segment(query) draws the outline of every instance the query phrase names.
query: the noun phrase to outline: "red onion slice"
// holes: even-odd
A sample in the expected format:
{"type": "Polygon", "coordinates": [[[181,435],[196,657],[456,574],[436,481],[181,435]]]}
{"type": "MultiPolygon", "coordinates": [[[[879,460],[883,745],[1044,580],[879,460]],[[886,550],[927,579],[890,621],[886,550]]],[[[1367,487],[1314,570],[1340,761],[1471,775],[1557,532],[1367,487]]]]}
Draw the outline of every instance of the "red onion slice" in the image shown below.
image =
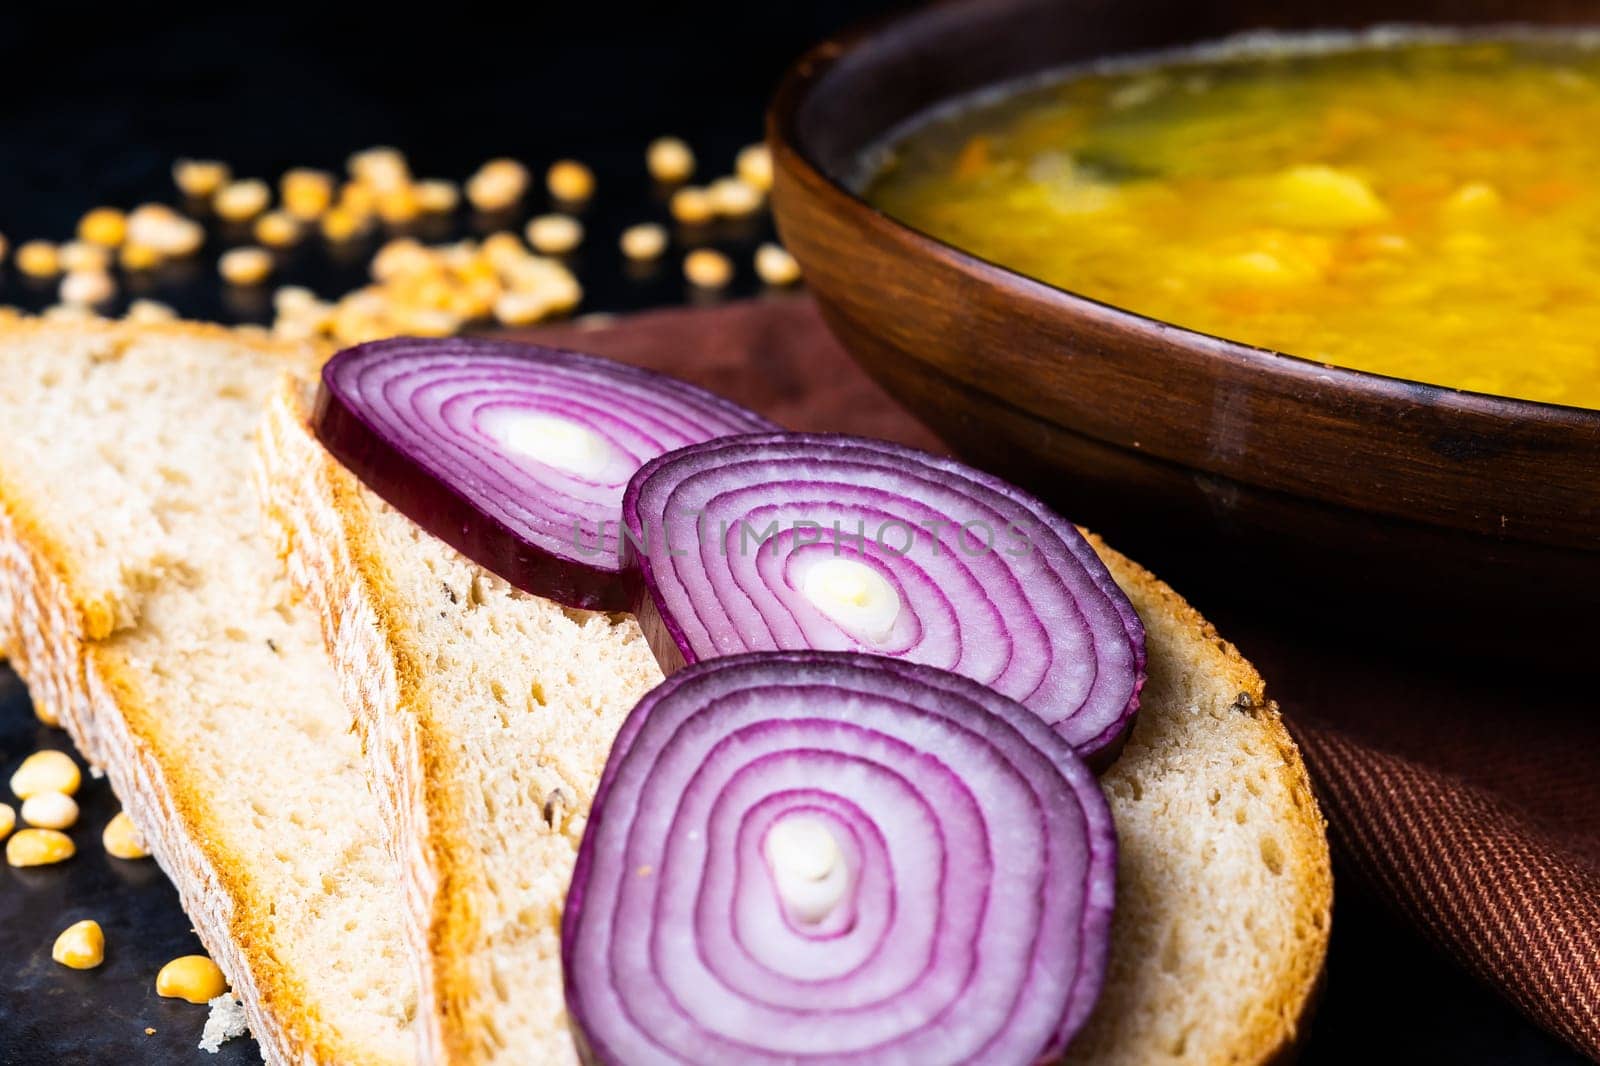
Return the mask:
{"type": "Polygon", "coordinates": [[[623,499],[624,557],[638,560],[645,595],[635,611],[664,670],[739,651],[809,648],[862,651],[908,659],[961,673],[1025,704],[1098,764],[1110,761],[1131,724],[1144,678],[1144,629],[1132,606],[1079,530],[1019,489],[955,461],[880,441],[841,436],[779,433],[723,438],[669,453],[640,468],[623,499]]]}
{"type": "Polygon", "coordinates": [[[581,609],[626,610],[634,597],[634,579],[620,562],[618,513],[625,484],[642,463],[672,449],[725,435],[772,429],[771,423],[737,405],[675,379],[596,357],[535,346],[471,338],[423,339],[402,337],[360,345],[338,353],[325,366],[314,419],[316,434],[330,452],[401,512],[475,561],[522,588],[581,609]]]}
{"type": "Polygon", "coordinates": [[[1103,980],[1114,891],[1116,841],[1109,810],[1094,775],[1061,737],[1016,702],[955,674],[884,657],[834,652],[776,652],[718,658],[682,670],[640,700],[619,735],[599,785],[567,898],[561,935],[568,1007],[585,1061],[610,1064],[683,1063],[1033,1063],[1058,1056],[1089,1015],[1103,980]]]}

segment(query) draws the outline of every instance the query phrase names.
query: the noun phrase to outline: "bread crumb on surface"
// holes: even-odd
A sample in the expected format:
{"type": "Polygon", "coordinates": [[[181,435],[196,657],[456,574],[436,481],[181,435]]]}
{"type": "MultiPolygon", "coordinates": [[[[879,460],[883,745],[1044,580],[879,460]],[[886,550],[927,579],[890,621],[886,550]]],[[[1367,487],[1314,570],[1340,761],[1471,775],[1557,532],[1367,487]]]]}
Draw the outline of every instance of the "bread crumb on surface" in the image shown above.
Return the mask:
{"type": "Polygon", "coordinates": [[[215,1054],[220,1050],[221,1045],[229,1040],[249,1034],[242,1003],[230,992],[209,1000],[210,1011],[198,1047],[202,1050],[215,1054]]]}

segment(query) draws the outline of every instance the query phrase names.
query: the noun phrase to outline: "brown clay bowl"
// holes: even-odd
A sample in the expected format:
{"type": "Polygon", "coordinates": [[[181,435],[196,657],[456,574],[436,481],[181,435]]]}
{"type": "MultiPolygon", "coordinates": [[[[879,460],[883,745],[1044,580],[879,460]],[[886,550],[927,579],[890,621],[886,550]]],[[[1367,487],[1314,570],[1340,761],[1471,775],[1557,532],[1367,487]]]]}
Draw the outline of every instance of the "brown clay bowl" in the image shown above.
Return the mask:
{"type": "Polygon", "coordinates": [[[1003,80],[1099,56],[1166,48],[1255,28],[1357,27],[1375,22],[1600,22],[1600,4],[1482,0],[1311,0],[1290,5],[1251,0],[997,0],[940,4],[819,45],[795,63],[778,92],[767,122],[777,170],[773,201],[781,237],[797,257],[830,327],[862,366],[962,456],[1038,492],[1173,578],[1203,607],[1223,613],[1239,602],[1358,639],[1541,657],[1591,648],[1600,631],[1600,412],[1476,394],[1332,367],[1171,326],[1037,282],[924,235],[871,208],[848,188],[864,150],[929,104],[1003,80]]]}

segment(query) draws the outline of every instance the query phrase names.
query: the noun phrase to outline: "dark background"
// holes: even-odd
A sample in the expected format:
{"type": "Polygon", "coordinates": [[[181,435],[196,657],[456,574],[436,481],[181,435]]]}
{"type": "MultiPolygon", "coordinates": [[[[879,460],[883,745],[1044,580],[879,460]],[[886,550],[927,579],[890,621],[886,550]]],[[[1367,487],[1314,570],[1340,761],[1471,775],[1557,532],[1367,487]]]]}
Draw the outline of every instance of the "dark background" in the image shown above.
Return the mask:
{"type": "MultiPolygon", "coordinates": [[[[448,6],[355,13],[271,8],[259,16],[219,7],[178,18],[142,4],[122,9],[37,5],[0,11],[0,230],[13,245],[34,236],[62,241],[88,207],[173,199],[169,166],[178,155],[220,158],[240,175],[268,178],[299,164],[339,171],[350,151],[382,143],[403,148],[420,176],[463,179],[485,158],[508,154],[539,170],[558,157],[581,158],[597,171],[600,192],[583,217],[591,235],[574,266],[587,291],[583,311],[618,311],[683,301],[686,291],[671,261],[655,272],[625,272],[614,249],[621,228],[664,212],[642,169],[644,144],[669,132],[691,141],[706,179],[728,171],[737,148],[759,138],[763,104],[785,64],[810,42],[893,5],[815,1],[790,4],[715,3],[631,8],[582,2],[480,10],[448,6]]],[[[206,1009],[155,998],[152,977],[162,962],[197,947],[172,890],[151,863],[121,864],[102,855],[97,834],[116,804],[104,782],[85,782],[79,856],[63,867],[22,871],[0,866],[0,1063],[249,1062],[255,1052],[238,1040],[213,1061],[194,1049],[206,1009]],[[106,966],[79,974],[49,962],[49,945],[60,928],[88,915],[99,918],[109,937],[106,966]]],[[[1580,1060],[1445,962],[1341,877],[1326,989],[1302,1062],[1566,1063],[1580,1060]]],[[[206,264],[152,281],[150,293],[195,316],[265,321],[263,305],[224,297],[206,264]]],[[[37,746],[66,746],[64,735],[35,724],[15,676],[0,667],[0,781],[37,746]]],[[[312,241],[291,256],[287,273],[331,298],[363,282],[363,258],[340,259],[312,241]]],[[[733,296],[755,293],[748,248],[768,231],[764,222],[718,241],[742,257],[733,296]]],[[[0,267],[0,302],[38,308],[54,297],[0,267]]]]}

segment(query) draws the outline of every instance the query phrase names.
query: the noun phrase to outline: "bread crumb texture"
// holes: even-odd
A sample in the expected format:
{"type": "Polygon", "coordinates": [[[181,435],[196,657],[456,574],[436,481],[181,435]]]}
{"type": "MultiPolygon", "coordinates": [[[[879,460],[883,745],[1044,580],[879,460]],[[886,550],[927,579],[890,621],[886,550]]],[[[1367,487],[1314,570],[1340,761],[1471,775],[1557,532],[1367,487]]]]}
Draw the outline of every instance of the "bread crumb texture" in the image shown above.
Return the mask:
{"type": "Polygon", "coordinates": [[[262,442],[262,487],[297,584],[323,611],[325,628],[364,736],[374,784],[389,806],[394,849],[405,863],[409,919],[421,969],[423,1043],[430,1053],[464,1063],[576,1061],[565,1018],[560,959],[560,913],[592,798],[614,736],[634,703],[662,677],[632,618],[571,610],[514,588],[473,564],[387,505],[324,452],[307,425],[310,385],[287,382],[274,401],[262,442]]]}
{"type": "Polygon", "coordinates": [[[209,1001],[209,1011],[198,1048],[213,1054],[217,1053],[225,1042],[248,1034],[248,1024],[241,1002],[231,993],[226,993],[209,1001]]]}
{"type": "Polygon", "coordinates": [[[445,957],[437,961],[441,991],[452,999],[446,1016],[459,1019],[445,1043],[461,1048],[469,1062],[557,1062],[574,1060],[565,1018],[560,959],[560,914],[594,792],[613,740],[629,710],[662,676],[633,620],[571,610],[518,590],[477,567],[371,496],[365,500],[380,564],[395,582],[396,604],[404,606],[402,644],[425,746],[436,754],[429,767],[437,851],[460,898],[443,901],[445,957]]]}
{"type": "Polygon", "coordinates": [[[414,995],[398,913],[400,896],[345,709],[311,614],[290,605],[251,490],[252,441],[267,394],[286,367],[314,367],[315,351],[267,344],[214,328],[21,323],[0,330],[0,637],[31,687],[48,678],[53,700],[87,758],[106,769],[125,808],[176,885],[205,945],[227,975],[269,1062],[409,1064],[414,1058],[414,995]]]}

